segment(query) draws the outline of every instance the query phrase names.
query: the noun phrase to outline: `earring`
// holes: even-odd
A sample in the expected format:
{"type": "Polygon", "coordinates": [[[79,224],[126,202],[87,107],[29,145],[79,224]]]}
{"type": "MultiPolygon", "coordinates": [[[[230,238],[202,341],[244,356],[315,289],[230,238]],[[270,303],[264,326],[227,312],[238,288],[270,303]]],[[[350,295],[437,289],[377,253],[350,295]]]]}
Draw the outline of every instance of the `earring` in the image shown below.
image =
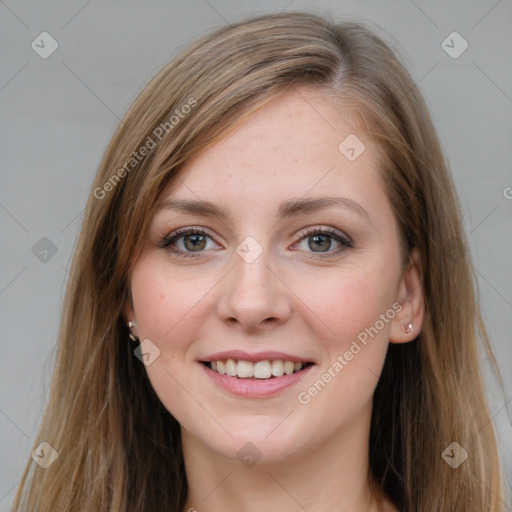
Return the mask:
{"type": "Polygon", "coordinates": [[[414,331],[412,323],[409,322],[407,325],[402,324],[401,327],[403,331],[403,332],[407,334],[414,331]]]}
{"type": "Polygon", "coordinates": [[[130,330],[129,337],[134,341],[136,341],[136,339],[133,335],[131,331],[132,327],[136,326],[135,325],[135,322],[130,321],[128,324],[129,330],[130,330]]]}

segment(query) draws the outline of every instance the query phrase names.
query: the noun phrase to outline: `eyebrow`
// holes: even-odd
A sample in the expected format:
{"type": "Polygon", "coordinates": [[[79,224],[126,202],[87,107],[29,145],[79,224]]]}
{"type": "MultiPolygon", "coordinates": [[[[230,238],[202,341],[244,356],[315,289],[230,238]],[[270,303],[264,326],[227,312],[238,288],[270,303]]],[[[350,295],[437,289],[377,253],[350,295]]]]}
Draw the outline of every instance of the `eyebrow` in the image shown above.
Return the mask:
{"type": "MultiPolygon", "coordinates": [[[[317,197],[319,198],[294,199],[283,202],[279,207],[276,214],[278,218],[288,218],[294,216],[303,215],[336,207],[353,212],[365,218],[371,222],[371,218],[367,211],[358,203],[352,199],[339,197],[317,197]]],[[[228,221],[230,217],[227,209],[222,205],[216,205],[208,201],[199,200],[177,199],[170,199],[163,202],[158,206],[157,210],[168,209],[177,210],[185,213],[212,217],[216,217],[224,221],[228,221]]]]}

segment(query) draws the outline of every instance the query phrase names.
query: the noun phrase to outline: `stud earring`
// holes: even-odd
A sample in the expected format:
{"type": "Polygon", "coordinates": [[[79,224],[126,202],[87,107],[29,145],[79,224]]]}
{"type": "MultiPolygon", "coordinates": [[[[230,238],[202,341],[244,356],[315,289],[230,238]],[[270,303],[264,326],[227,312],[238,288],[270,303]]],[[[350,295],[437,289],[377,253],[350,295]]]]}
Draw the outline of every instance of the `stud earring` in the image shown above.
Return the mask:
{"type": "Polygon", "coordinates": [[[403,332],[407,334],[414,331],[412,323],[409,322],[407,325],[403,324],[402,323],[401,327],[403,331],[403,332]]]}
{"type": "Polygon", "coordinates": [[[129,320],[128,325],[130,331],[129,336],[133,341],[136,341],[136,339],[133,335],[131,331],[132,327],[136,326],[135,325],[135,322],[130,321],[129,320]]]}

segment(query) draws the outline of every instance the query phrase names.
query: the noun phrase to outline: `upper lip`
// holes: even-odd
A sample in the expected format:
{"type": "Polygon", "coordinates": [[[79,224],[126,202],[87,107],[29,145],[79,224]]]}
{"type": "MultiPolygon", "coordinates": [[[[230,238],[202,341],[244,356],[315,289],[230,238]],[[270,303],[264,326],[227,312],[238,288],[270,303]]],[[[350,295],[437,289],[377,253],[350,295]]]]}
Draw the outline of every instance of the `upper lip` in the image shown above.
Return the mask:
{"type": "Polygon", "coordinates": [[[228,350],[230,351],[217,352],[199,360],[203,362],[220,361],[224,361],[228,359],[249,361],[254,363],[266,360],[277,360],[297,362],[307,363],[308,362],[312,362],[312,360],[298,356],[276,351],[262,351],[253,353],[249,353],[242,350],[228,350]]]}

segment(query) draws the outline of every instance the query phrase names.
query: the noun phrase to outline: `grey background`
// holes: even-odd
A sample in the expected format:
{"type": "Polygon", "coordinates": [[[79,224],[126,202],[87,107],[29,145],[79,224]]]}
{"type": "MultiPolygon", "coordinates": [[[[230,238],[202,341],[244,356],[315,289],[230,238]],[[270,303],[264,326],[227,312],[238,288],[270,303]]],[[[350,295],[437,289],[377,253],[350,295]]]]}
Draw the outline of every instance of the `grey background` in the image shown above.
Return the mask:
{"type": "Polygon", "coordinates": [[[301,9],[351,17],[383,29],[411,70],[428,103],[452,168],[464,212],[465,223],[479,281],[482,310],[505,381],[506,395],[501,394],[493,377],[486,377],[492,413],[509,482],[512,475],[512,347],[508,321],[512,316],[512,198],[512,156],[512,0],[434,2],[418,1],[265,1],[192,0],[188,2],[134,1],[0,1],[1,73],[0,83],[1,121],[1,153],[0,224],[2,232],[0,284],[1,329],[2,335],[0,428],[2,433],[0,477],[0,510],[8,510],[32,445],[46,399],[65,284],[86,198],[99,161],[123,113],[148,80],[178,51],[206,30],[253,15],[272,11],[301,9]],[[51,56],[44,60],[30,46],[42,31],[49,32],[60,46],[51,56]],[[446,53],[440,44],[455,30],[470,44],[467,50],[455,60],[446,53]],[[32,250],[43,236],[51,240],[57,251],[42,262],[32,250]]]}

